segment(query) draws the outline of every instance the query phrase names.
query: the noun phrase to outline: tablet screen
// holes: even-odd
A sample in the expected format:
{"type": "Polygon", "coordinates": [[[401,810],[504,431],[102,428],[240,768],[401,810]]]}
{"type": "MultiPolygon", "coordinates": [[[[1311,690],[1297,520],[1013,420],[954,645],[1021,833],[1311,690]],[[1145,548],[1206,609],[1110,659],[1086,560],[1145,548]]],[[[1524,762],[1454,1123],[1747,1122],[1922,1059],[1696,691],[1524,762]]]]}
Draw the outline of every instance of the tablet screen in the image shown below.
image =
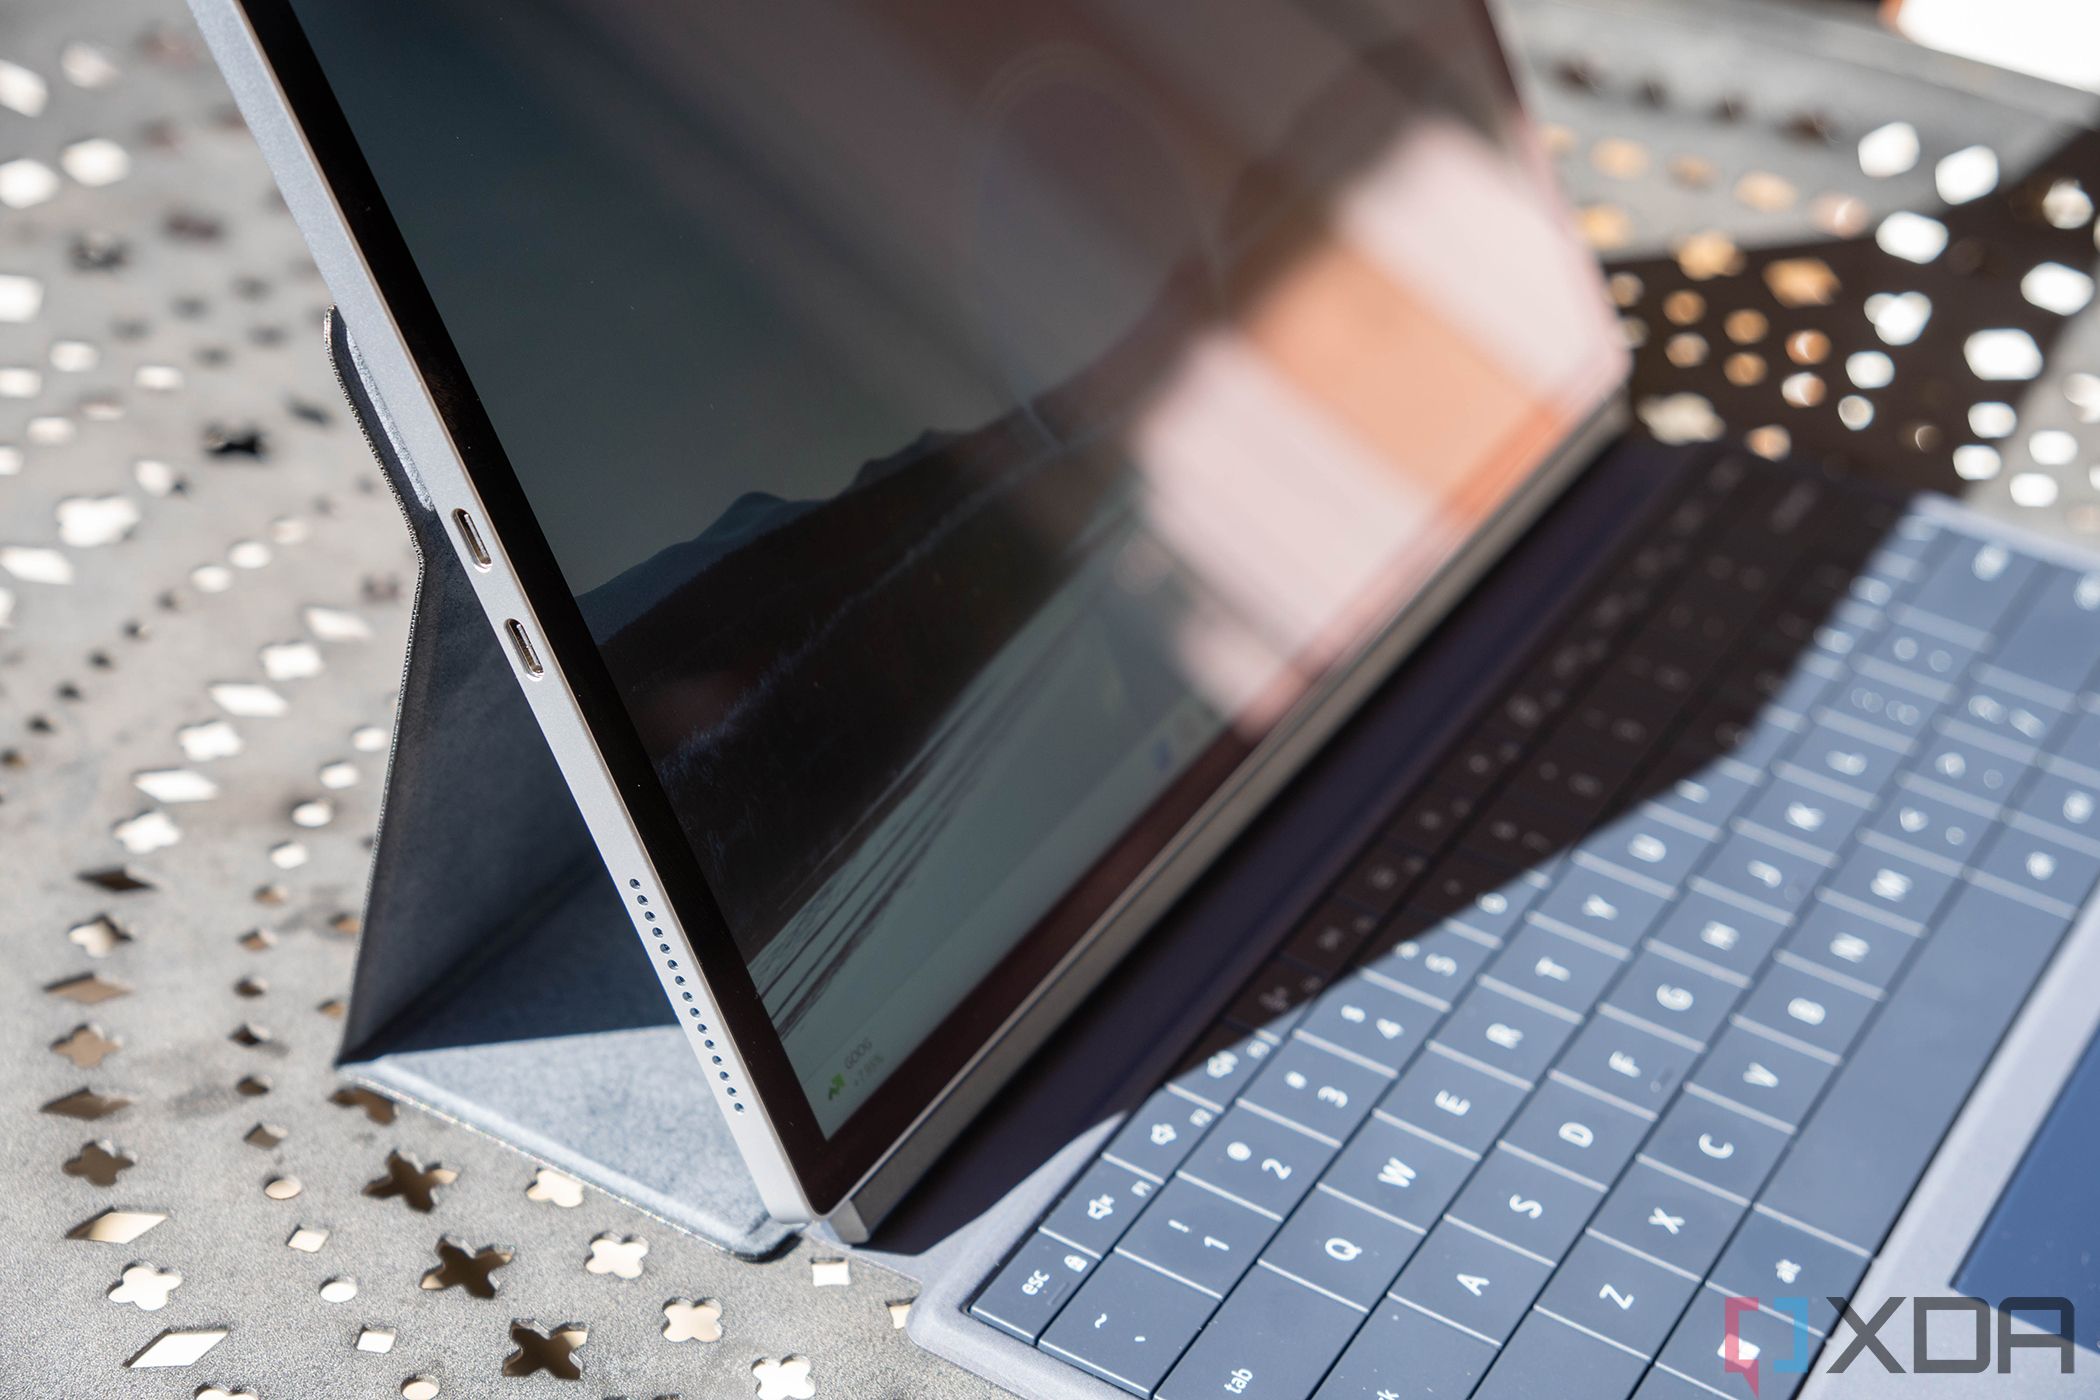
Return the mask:
{"type": "Polygon", "coordinates": [[[1617,371],[1612,322],[1521,125],[1503,63],[1479,8],[1459,0],[857,0],[682,3],[642,0],[294,0],[292,4],[825,1133],[833,1133],[931,1036],[973,1002],[1028,939],[1070,942],[1307,695],[1359,655],[1595,405],[1617,371]]]}

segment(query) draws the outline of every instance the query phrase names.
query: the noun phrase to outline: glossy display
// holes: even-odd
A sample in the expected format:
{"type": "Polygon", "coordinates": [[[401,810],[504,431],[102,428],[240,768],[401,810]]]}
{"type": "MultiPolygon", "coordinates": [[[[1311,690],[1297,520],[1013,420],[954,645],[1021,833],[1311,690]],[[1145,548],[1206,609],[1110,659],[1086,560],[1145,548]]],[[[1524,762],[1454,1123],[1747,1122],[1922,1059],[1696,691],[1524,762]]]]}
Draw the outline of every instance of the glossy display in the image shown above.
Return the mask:
{"type": "Polygon", "coordinates": [[[294,0],[292,8],[780,1039],[822,1134],[834,1134],[912,1054],[986,994],[1021,946],[1070,947],[1115,895],[1102,870],[1139,871],[1304,698],[1359,656],[1604,395],[1619,368],[1609,316],[1525,135],[1486,19],[1473,3],[1272,4],[1248,0],[774,0],[766,5],[589,0],[294,0]]]}

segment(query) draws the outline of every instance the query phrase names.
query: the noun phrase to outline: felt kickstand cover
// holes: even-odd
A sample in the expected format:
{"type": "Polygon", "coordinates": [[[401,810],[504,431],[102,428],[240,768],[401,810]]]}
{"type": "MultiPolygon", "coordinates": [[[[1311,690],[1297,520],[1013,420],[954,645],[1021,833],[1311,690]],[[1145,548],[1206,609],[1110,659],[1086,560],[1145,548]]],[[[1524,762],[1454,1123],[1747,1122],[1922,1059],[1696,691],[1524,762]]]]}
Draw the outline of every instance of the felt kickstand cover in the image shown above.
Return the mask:
{"type": "Polygon", "coordinates": [[[331,312],[326,339],[339,381],[408,520],[419,558],[419,580],[382,816],[340,1063],[348,1074],[490,1135],[741,1256],[771,1253],[793,1232],[768,1217],[634,934],[622,905],[454,550],[445,521],[405,467],[342,319],[331,312]]]}

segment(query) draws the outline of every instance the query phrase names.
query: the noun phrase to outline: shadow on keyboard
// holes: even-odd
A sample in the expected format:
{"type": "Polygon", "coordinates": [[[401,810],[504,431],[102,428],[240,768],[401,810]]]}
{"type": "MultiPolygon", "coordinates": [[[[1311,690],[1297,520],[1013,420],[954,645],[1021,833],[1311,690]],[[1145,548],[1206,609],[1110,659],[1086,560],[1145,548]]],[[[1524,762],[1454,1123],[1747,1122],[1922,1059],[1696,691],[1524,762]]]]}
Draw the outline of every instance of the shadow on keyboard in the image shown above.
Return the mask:
{"type": "Polygon", "coordinates": [[[1421,1395],[1562,1396],[1572,1372],[1603,1396],[1752,1395],[1754,1376],[1721,1354],[1727,1308],[1744,1356],[1767,1356],[1759,1400],[1791,1395],[1805,1365],[1859,1280],[1982,1066],[2100,873],[2100,722],[2080,700],[2100,646],[2100,581],[2000,540],[1962,516],[1766,464],[1726,457],[1705,467],[1605,569],[1424,781],[1411,789],[1166,1084],[1144,1101],[976,1298],[973,1315],[1131,1394],[1385,1400],[1421,1395]]]}

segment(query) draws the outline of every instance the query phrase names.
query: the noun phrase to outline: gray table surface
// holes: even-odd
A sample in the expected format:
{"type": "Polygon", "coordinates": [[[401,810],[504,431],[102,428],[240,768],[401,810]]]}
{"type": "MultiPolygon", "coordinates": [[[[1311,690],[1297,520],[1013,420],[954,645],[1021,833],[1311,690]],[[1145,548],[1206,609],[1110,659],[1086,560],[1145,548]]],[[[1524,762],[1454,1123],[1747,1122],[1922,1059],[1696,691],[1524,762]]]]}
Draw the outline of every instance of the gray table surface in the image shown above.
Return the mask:
{"type": "MultiPolygon", "coordinates": [[[[900,1329],[910,1282],[806,1243],[768,1264],[739,1263],[466,1129],[342,1090],[331,1070],[414,575],[403,529],[321,360],[318,319],[327,298],[214,71],[175,0],[16,0],[1,10],[0,106],[0,943],[0,1182],[0,1393],[30,1397],[511,1395],[945,1397],[991,1393],[983,1383],[913,1350],[900,1329]],[[580,1382],[502,1375],[518,1321],[583,1329],[580,1382]],[[510,1252],[494,1299],[423,1285],[444,1240],[510,1252]],[[456,1173],[427,1213],[365,1192],[396,1151],[456,1173]],[[188,1366],[133,1365],[199,1346],[225,1333],[188,1366]]],[[[1557,4],[1522,10],[1549,135],[1586,226],[1631,277],[1616,284],[1641,350],[1635,395],[1661,429],[1680,433],[1786,427],[1788,440],[1921,485],[1955,484],[1953,449],[1976,444],[1966,404],[2005,398],[2017,411],[1994,472],[1968,488],[1986,507],[2071,536],[2100,532],[2093,468],[2100,394],[2091,317],[2052,327],[2044,375],[2001,395],[1956,373],[1966,304],[2012,308],[2033,246],[2089,272],[2095,257],[2090,210],[2061,188],[2039,223],[2040,195],[2089,158],[2048,111],[1943,95],[1899,75],[1837,95],[1781,62],[1744,66],[1740,44],[1669,42],[1666,25],[1638,29],[1670,57],[1643,60],[1622,19],[1557,4]],[[1910,269],[1872,248],[1872,224],[1896,208],[1934,210],[1933,163],[1983,139],[2008,153],[2002,187],[1968,207],[2007,222],[2005,241],[1945,214],[1973,266],[1910,269]],[[1875,344],[1860,297],[1962,279],[1915,347],[1883,346],[1898,368],[1871,434],[1841,421],[1846,346],[1875,344]],[[1781,305],[1764,268],[1826,243],[1865,268],[1831,304],[1781,305]],[[1924,156],[1909,173],[1866,182],[1855,156],[1860,135],[1896,119],[1915,122],[1924,156]],[[1787,354],[1787,334],[1823,328],[1836,347],[1813,360],[1787,354]],[[1766,332],[1734,335],[1727,310],[1759,309],[1766,332]]]]}

